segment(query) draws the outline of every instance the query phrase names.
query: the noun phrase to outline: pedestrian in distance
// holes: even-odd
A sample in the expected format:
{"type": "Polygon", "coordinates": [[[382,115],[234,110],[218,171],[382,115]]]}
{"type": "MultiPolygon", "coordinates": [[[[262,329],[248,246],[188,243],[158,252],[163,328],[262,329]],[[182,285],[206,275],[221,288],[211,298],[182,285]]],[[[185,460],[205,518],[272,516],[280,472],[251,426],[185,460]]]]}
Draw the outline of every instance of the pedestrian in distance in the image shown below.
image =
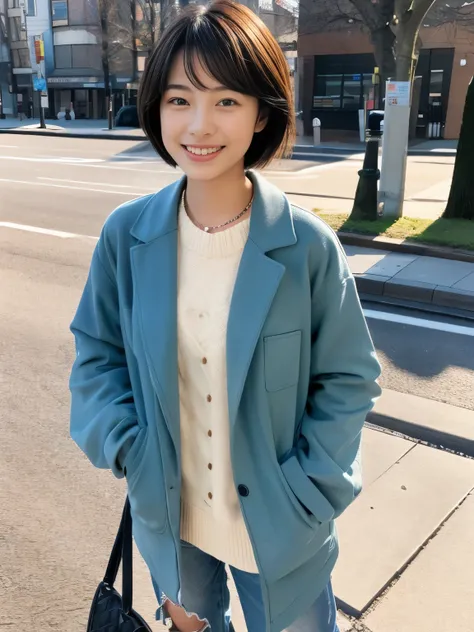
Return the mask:
{"type": "Polygon", "coordinates": [[[72,325],[77,354],[69,382],[72,394],[71,435],[93,464],[126,478],[136,544],[149,568],[159,605],[157,615],[168,618],[171,629],[187,632],[232,630],[225,565],[230,567],[244,613],[248,632],[337,632],[336,607],[330,578],[339,553],[334,522],[361,490],[360,437],[366,415],[381,392],[377,382],[380,369],[347,260],[334,232],[312,213],[292,205],[284,194],[255,170],[290,152],[294,140],[295,118],[288,63],[277,42],[262,21],[245,6],[222,0],[206,6],[190,5],[162,35],[143,73],[138,102],[141,125],[163,161],[185,172],[176,182],[153,194],[125,203],[107,218],[92,259],[89,276],[72,325]]]}
{"type": "Polygon", "coordinates": [[[23,110],[23,104],[22,100],[17,100],[17,113],[20,121],[22,121],[27,118],[23,110]]]}

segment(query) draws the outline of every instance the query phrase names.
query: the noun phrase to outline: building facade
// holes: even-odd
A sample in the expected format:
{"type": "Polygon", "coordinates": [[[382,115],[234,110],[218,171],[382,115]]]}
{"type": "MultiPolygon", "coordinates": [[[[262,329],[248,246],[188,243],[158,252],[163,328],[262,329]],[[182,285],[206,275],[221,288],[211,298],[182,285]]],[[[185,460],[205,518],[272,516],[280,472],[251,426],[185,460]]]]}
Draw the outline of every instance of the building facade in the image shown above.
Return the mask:
{"type": "MultiPolygon", "coordinates": [[[[206,0],[72,0],[0,0],[0,82],[3,108],[6,116],[39,116],[40,101],[37,78],[40,74],[46,81],[43,94],[48,96],[48,106],[45,111],[46,118],[54,118],[72,109],[76,119],[107,118],[107,97],[111,93],[114,113],[124,104],[135,102],[138,81],[161,30],[183,6],[192,2],[205,3],[206,0]],[[41,38],[44,44],[44,61],[37,65],[34,46],[36,38],[41,38]]],[[[258,13],[276,37],[285,53],[293,75],[296,68],[299,0],[243,0],[250,8],[258,13]]]]}
{"type": "MultiPolygon", "coordinates": [[[[54,66],[47,78],[49,99],[56,114],[72,106],[76,118],[106,118],[106,86],[104,82],[104,53],[102,47],[102,30],[98,0],[51,0],[51,22],[54,66]]],[[[107,51],[107,62],[109,69],[110,87],[115,99],[115,111],[124,101],[125,89],[132,79],[133,67],[130,24],[130,3],[113,2],[109,11],[107,23],[109,45],[107,51]]]]}
{"type": "MultiPolygon", "coordinates": [[[[357,20],[342,14],[340,21],[335,14],[327,16],[328,7],[332,5],[333,11],[340,10],[341,3],[329,4],[322,0],[316,3],[326,12],[319,22],[315,14],[312,19],[301,20],[298,42],[299,83],[301,94],[300,106],[304,113],[304,129],[306,134],[312,134],[312,119],[316,117],[320,119],[323,131],[327,132],[326,138],[337,137],[338,132],[356,135],[359,125],[359,110],[364,108],[383,107],[383,102],[374,91],[372,78],[376,64],[373,46],[369,34],[357,20]]],[[[420,31],[421,48],[416,72],[417,96],[414,115],[413,135],[424,138],[429,137],[432,122],[441,122],[442,136],[447,139],[456,139],[459,135],[465,98],[469,82],[474,73],[474,10],[471,9],[472,21],[466,11],[460,21],[443,22],[439,13],[433,12],[426,17],[420,31]]],[[[462,2],[458,6],[467,5],[462,2]]]]}

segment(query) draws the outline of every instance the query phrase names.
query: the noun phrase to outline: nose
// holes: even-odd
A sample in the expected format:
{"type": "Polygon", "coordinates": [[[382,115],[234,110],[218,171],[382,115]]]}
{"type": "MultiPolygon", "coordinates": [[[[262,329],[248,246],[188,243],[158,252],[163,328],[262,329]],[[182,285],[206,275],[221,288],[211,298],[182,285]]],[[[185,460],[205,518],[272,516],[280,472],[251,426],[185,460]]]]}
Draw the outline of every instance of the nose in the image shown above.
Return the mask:
{"type": "Polygon", "coordinates": [[[196,137],[201,137],[211,135],[215,132],[215,126],[212,114],[211,109],[207,107],[200,106],[193,108],[188,130],[190,134],[196,137]]]}

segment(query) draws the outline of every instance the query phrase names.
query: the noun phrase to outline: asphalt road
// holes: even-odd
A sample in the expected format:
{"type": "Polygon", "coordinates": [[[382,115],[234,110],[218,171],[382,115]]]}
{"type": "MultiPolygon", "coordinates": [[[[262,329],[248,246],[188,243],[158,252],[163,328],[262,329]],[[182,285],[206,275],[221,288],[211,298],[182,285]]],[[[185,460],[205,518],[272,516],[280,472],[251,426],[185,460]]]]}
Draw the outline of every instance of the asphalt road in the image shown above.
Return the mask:
{"type": "MultiPolygon", "coordinates": [[[[117,158],[117,154],[130,149],[131,144],[123,142],[0,136],[0,405],[1,411],[0,496],[0,626],[26,631],[82,632],[93,589],[103,573],[125,493],[125,487],[108,473],[95,470],[70,440],[68,433],[69,395],[67,381],[74,354],[73,341],[68,328],[85,281],[95,240],[106,217],[117,205],[169,183],[177,177],[176,172],[153,160],[117,158]],[[38,229],[61,232],[42,234],[38,229]]],[[[384,387],[474,409],[472,382],[474,363],[471,337],[372,318],[368,321],[384,367],[384,387]]],[[[136,607],[150,620],[154,602],[146,569],[137,561],[136,607]]],[[[306,176],[269,172],[267,176],[281,185],[299,186],[306,176]]],[[[448,324],[450,319],[437,316],[437,320],[448,324]]]]}

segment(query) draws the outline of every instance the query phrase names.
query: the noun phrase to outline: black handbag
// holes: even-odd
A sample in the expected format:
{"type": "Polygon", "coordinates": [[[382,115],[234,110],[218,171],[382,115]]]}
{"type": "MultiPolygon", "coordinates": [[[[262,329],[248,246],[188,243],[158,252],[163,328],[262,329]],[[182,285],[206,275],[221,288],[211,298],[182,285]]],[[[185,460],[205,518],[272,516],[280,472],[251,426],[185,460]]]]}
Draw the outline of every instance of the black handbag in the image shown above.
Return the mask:
{"type": "Polygon", "coordinates": [[[132,556],[132,521],[128,496],[124,508],[119,529],[112,550],[104,578],[100,583],[96,591],[91,608],[86,632],[152,632],[151,628],[139,614],[132,608],[132,581],[133,577],[132,556]],[[114,587],[119,567],[122,561],[122,596],[117,591],[114,587]]]}

